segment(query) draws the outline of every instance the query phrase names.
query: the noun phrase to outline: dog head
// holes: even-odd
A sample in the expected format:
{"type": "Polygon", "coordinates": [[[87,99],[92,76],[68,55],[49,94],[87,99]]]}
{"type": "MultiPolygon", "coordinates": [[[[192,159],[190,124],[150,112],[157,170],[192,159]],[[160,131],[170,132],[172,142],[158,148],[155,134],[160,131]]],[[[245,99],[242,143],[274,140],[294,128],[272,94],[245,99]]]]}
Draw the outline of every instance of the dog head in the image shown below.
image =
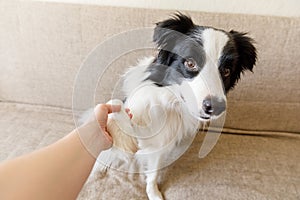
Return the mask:
{"type": "Polygon", "coordinates": [[[226,94],[235,86],[243,72],[247,70],[252,70],[256,62],[256,50],[253,44],[255,42],[244,33],[233,31],[227,32],[216,28],[200,26],[194,24],[190,17],[179,13],[174,15],[174,17],[158,23],[154,30],[153,40],[157,45],[159,52],[156,58],[149,68],[150,74],[148,78],[154,82],[158,86],[162,87],[177,84],[188,83],[192,90],[196,98],[199,115],[202,119],[207,119],[219,116],[226,108],[226,94]]]}

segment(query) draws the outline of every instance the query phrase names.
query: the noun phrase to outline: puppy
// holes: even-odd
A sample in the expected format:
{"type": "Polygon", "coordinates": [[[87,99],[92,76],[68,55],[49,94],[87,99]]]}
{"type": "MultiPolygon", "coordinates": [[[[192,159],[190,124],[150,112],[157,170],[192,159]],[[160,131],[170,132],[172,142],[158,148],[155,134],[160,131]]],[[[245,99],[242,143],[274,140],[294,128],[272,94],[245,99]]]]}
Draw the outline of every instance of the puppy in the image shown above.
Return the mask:
{"type": "Polygon", "coordinates": [[[129,69],[123,76],[123,90],[126,95],[126,101],[113,100],[109,103],[118,104],[130,108],[133,118],[129,119],[124,109],[119,113],[109,115],[108,128],[114,139],[114,149],[99,157],[107,165],[131,172],[144,172],[146,176],[146,190],[149,200],[163,199],[163,196],[159,190],[157,184],[158,170],[174,161],[186,150],[193,139],[198,129],[204,123],[219,118],[226,111],[226,94],[235,86],[243,72],[247,70],[252,70],[256,62],[256,49],[253,45],[254,41],[244,33],[233,31],[228,32],[211,27],[195,25],[189,16],[178,13],[171,18],[158,23],[154,30],[153,40],[159,50],[157,56],[144,59],[136,66],[129,69]],[[120,161],[126,157],[127,161],[120,161]]]}

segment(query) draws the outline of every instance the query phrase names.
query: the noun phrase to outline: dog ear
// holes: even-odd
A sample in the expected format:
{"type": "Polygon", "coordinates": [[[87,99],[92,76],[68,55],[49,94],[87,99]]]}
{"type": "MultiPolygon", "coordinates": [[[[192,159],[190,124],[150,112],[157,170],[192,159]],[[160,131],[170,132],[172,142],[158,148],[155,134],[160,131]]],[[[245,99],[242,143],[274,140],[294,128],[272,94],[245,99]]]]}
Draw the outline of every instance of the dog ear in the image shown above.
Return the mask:
{"type": "Polygon", "coordinates": [[[237,65],[239,70],[240,68],[240,72],[243,72],[244,70],[248,70],[252,71],[257,59],[257,55],[255,46],[254,45],[254,40],[246,35],[246,33],[242,33],[232,30],[228,33],[230,33],[235,43],[238,53],[238,61],[237,65]]]}
{"type": "Polygon", "coordinates": [[[148,69],[150,73],[149,77],[146,79],[149,79],[156,83],[159,86],[166,86],[174,83],[178,83],[182,80],[177,78],[178,72],[173,68],[169,67],[175,59],[177,55],[173,50],[176,44],[183,41],[187,38],[186,34],[195,26],[192,21],[191,18],[178,12],[171,18],[161,22],[157,23],[154,30],[153,41],[156,43],[159,50],[157,57],[148,69]]]}
{"type": "Polygon", "coordinates": [[[194,26],[193,22],[190,17],[178,12],[171,18],[161,22],[156,23],[156,27],[155,27],[153,36],[153,40],[157,45],[159,47],[165,47],[166,45],[170,46],[172,44],[174,45],[176,40],[184,34],[186,34],[189,30],[193,28],[194,26]]]}

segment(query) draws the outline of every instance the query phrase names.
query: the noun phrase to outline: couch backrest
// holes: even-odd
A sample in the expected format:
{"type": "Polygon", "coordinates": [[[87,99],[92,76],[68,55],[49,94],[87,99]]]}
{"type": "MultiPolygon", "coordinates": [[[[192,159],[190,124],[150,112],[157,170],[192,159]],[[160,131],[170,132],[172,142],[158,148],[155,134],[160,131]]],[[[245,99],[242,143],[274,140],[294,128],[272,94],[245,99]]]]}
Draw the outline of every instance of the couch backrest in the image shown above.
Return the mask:
{"type": "MultiPolygon", "coordinates": [[[[0,101],[8,101],[56,106],[68,108],[72,108],[72,96],[74,80],[82,62],[88,54],[96,45],[115,34],[133,29],[144,27],[154,27],[155,22],[160,21],[170,16],[173,11],[91,6],[54,3],[24,2],[12,2],[8,1],[0,8],[1,14],[0,39],[0,58],[1,62],[0,85],[0,101]]],[[[229,94],[229,109],[227,113],[226,127],[247,130],[274,131],[300,132],[300,126],[298,121],[300,112],[300,55],[299,51],[300,39],[300,18],[291,18],[234,14],[207,13],[197,12],[187,12],[197,24],[217,27],[227,30],[235,30],[247,32],[255,39],[259,58],[253,74],[247,72],[234,91],[229,94]]],[[[102,88],[99,100],[104,101],[109,99],[112,87],[119,77],[119,73],[112,73],[107,79],[107,87],[102,88]]],[[[127,57],[122,55],[122,62],[117,62],[120,74],[127,66],[135,64],[135,60],[146,52],[140,51],[138,53],[130,52],[127,57]]]]}

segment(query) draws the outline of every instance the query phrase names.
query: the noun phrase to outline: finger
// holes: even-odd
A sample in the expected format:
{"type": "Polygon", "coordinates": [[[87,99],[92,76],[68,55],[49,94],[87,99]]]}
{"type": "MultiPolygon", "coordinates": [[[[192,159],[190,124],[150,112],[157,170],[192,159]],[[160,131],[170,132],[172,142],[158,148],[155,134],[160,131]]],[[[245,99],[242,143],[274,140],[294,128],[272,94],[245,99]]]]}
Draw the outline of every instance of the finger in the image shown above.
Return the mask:
{"type": "Polygon", "coordinates": [[[119,112],[121,109],[121,105],[117,105],[105,104],[106,107],[109,114],[110,113],[115,112],[119,112]]]}
{"type": "Polygon", "coordinates": [[[103,104],[98,104],[95,108],[94,110],[97,121],[99,122],[101,127],[105,127],[106,125],[107,120],[107,116],[109,112],[109,109],[107,105],[103,104]]]}
{"type": "Polygon", "coordinates": [[[96,118],[101,127],[102,127],[105,131],[108,118],[108,114],[113,112],[117,112],[121,110],[121,106],[119,105],[102,104],[98,104],[95,108],[94,110],[96,118]]]}
{"type": "Polygon", "coordinates": [[[105,131],[103,131],[104,134],[107,139],[112,143],[113,141],[113,139],[109,132],[105,131]]]}

